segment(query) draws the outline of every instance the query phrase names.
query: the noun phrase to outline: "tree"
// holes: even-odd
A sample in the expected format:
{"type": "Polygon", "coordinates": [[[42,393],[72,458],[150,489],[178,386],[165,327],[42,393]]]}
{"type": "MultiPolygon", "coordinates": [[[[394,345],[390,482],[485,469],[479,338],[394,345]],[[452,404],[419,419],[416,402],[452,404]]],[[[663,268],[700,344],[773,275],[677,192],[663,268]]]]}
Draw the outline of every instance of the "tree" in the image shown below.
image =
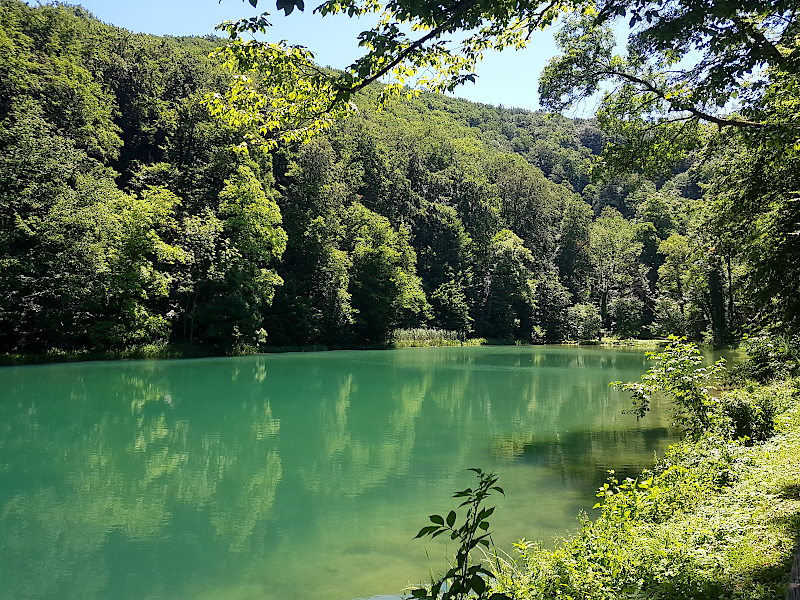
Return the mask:
{"type": "Polygon", "coordinates": [[[618,296],[609,304],[609,313],[613,320],[613,330],[615,335],[621,338],[637,338],[641,332],[642,319],[643,313],[643,306],[640,300],[632,296],[618,296]]]}
{"type": "Polygon", "coordinates": [[[681,315],[685,315],[685,308],[687,301],[686,295],[687,289],[686,280],[689,270],[690,250],[687,238],[679,234],[673,234],[658,245],[658,253],[664,256],[664,262],[658,269],[660,290],[677,302],[680,309],[681,315]]]}
{"type": "Polygon", "coordinates": [[[218,215],[222,225],[220,240],[222,245],[220,265],[216,267],[221,276],[208,281],[203,300],[192,311],[193,320],[202,330],[205,340],[225,346],[256,343],[262,328],[262,307],[271,303],[276,288],[284,282],[273,266],[275,259],[279,259],[285,250],[287,237],[280,225],[282,220],[279,208],[273,199],[267,196],[260,182],[248,166],[240,166],[235,174],[228,180],[219,195],[220,201],[218,215]]]}
{"type": "Polygon", "coordinates": [[[716,236],[720,251],[725,253],[724,260],[729,286],[728,311],[734,317],[747,306],[741,300],[737,310],[734,306],[733,282],[737,276],[748,297],[754,301],[755,323],[784,332],[800,332],[800,294],[798,266],[800,259],[800,246],[797,233],[800,229],[800,212],[797,199],[800,188],[798,173],[800,155],[794,145],[764,144],[757,147],[737,141],[725,151],[725,160],[716,179],[712,183],[709,196],[713,199],[711,222],[714,231],[728,234],[716,236]]]}
{"type": "Polygon", "coordinates": [[[623,219],[619,212],[607,207],[601,215],[592,225],[590,229],[589,251],[593,267],[592,283],[593,293],[597,299],[604,324],[608,324],[609,306],[612,294],[620,294],[626,291],[640,274],[637,259],[643,246],[636,240],[636,226],[623,219]]]}
{"type": "Polygon", "coordinates": [[[494,184],[501,199],[501,215],[508,227],[521,237],[536,259],[538,264],[550,259],[555,245],[554,235],[555,228],[554,223],[564,196],[571,196],[570,192],[554,185],[546,179],[541,171],[527,163],[522,157],[514,155],[498,155],[488,162],[486,169],[490,182],[494,184]]]}
{"type": "Polygon", "coordinates": [[[540,275],[536,283],[536,289],[534,297],[535,308],[534,313],[534,340],[539,342],[552,343],[560,342],[567,338],[569,329],[568,310],[570,305],[571,295],[564,285],[560,282],[555,271],[546,271],[540,275]]]}
{"type": "Polygon", "coordinates": [[[602,326],[602,321],[600,313],[597,307],[592,304],[577,304],[568,308],[569,338],[582,342],[593,341],[599,339],[602,326]]]}
{"type": "Polygon", "coordinates": [[[418,272],[422,280],[424,288],[429,292],[454,279],[458,276],[464,279],[470,279],[470,265],[472,240],[467,233],[455,208],[439,203],[427,203],[416,220],[413,242],[418,254],[418,272]]]}
{"type": "MultiPolygon", "coordinates": [[[[407,82],[434,91],[451,91],[461,83],[474,80],[473,69],[486,50],[527,46],[534,30],[551,25],[558,16],[572,15],[556,36],[564,52],[543,75],[540,94],[547,106],[558,110],[595,93],[606,80],[617,84],[605,97],[599,120],[634,142],[629,147],[617,146],[618,158],[629,159],[633,152],[645,149],[651,166],[663,165],[703,134],[699,123],[758,129],[787,123],[747,112],[755,102],[770,95],[773,81],[797,78],[799,62],[796,58],[796,0],[750,0],[743,2],[684,0],[631,0],[524,2],[466,0],[449,4],[395,0],[383,4],[367,0],[328,0],[314,10],[322,15],[342,13],[352,16],[379,12],[378,25],[359,36],[366,53],[343,73],[329,73],[315,66],[313,53],[301,47],[242,39],[243,33],[265,31],[269,24],[265,15],[223,24],[233,42],[219,54],[242,73],[254,72],[267,94],[259,92],[249,77],[237,79],[226,95],[208,100],[214,112],[231,120],[258,126],[260,135],[299,140],[329,125],[332,118],[352,112],[351,95],[388,74],[393,82],[384,88],[382,97],[401,91],[407,82]],[[608,20],[628,16],[632,32],[627,56],[615,56],[608,20]],[[744,97],[745,115],[723,109],[728,101],[744,97]],[[455,50],[447,46],[444,40],[458,31],[464,38],[455,50]],[[700,56],[690,68],[675,68],[685,57],[700,56]],[[767,78],[746,87],[749,77],[766,73],[767,78]]],[[[278,0],[276,6],[288,13],[305,7],[302,0],[278,0]]]]}
{"type": "Polygon", "coordinates": [[[355,202],[344,212],[343,223],[346,233],[342,248],[349,253],[352,264],[349,292],[352,298],[352,306],[356,314],[354,328],[359,340],[381,344],[385,342],[392,329],[416,325],[428,318],[430,309],[419,278],[415,273],[416,256],[410,243],[408,230],[404,228],[395,231],[387,219],[355,202]]]}
{"type": "Polygon", "coordinates": [[[554,261],[555,265],[558,269],[560,278],[574,298],[578,297],[580,292],[586,289],[586,284],[591,268],[589,248],[590,228],[592,221],[592,208],[581,199],[567,199],[563,209],[554,261]]]}
{"type": "Polygon", "coordinates": [[[476,329],[480,335],[502,339],[515,339],[530,340],[533,332],[533,321],[535,305],[536,281],[534,274],[534,257],[518,236],[508,229],[504,229],[495,235],[489,247],[487,269],[482,278],[483,282],[480,303],[480,314],[476,329]]]}
{"type": "MultiPolygon", "coordinates": [[[[314,64],[314,54],[305,48],[284,42],[272,43],[242,38],[245,34],[265,33],[270,24],[265,13],[260,16],[221,24],[232,41],[217,53],[229,68],[246,75],[234,79],[226,94],[209,96],[207,100],[212,113],[228,121],[252,129],[249,138],[274,147],[278,140],[289,141],[305,140],[331,125],[335,119],[353,113],[355,108],[351,101],[354,94],[387,74],[393,81],[384,87],[378,102],[383,105],[390,95],[402,92],[407,82],[432,91],[451,91],[465,81],[474,81],[473,69],[486,50],[527,46],[533,31],[551,24],[562,11],[583,3],[569,0],[542,2],[499,0],[487,3],[470,0],[443,5],[431,2],[416,3],[394,0],[383,5],[372,0],[328,0],[314,9],[322,15],[345,14],[351,17],[378,12],[378,25],[359,35],[361,46],[367,49],[366,54],[340,74],[324,70],[314,64]],[[456,32],[466,32],[457,49],[448,48],[447,38],[456,32]],[[410,37],[405,29],[415,32],[410,37]]],[[[295,8],[304,9],[304,0],[278,0],[275,6],[289,15],[295,8]]],[[[248,0],[253,7],[259,0],[248,0]]]]}
{"type": "Polygon", "coordinates": [[[796,136],[798,121],[796,112],[763,110],[763,104],[775,95],[777,86],[785,90],[789,81],[796,81],[800,64],[796,58],[797,3],[793,0],[774,2],[759,0],[740,2],[681,0],[610,0],[599,5],[599,10],[569,17],[566,26],[555,35],[563,54],[551,61],[540,79],[540,94],[546,107],[559,111],[607,86],[597,117],[602,127],[621,142],[607,147],[603,157],[611,169],[627,170],[633,165],[651,172],[663,172],[706,139],[708,125],[743,130],[762,136],[796,136]],[[630,16],[631,34],[625,55],[613,54],[614,40],[607,20],[626,15],[630,16]]]}

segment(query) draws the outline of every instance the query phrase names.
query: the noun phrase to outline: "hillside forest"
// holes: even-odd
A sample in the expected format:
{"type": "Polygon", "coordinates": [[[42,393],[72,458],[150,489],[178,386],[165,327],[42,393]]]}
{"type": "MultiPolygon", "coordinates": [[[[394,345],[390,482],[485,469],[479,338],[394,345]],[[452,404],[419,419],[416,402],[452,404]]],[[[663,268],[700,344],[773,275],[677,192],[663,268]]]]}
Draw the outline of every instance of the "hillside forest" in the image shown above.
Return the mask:
{"type": "Polygon", "coordinates": [[[688,153],[670,170],[656,175],[605,170],[597,158],[610,139],[596,121],[483,105],[426,92],[411,100],[395,98],[377,112],[379,88],[368,86],[355,97],[359,111],[305,144],[283,144],[273,150],[237,147],[246,132],[211,117],[203,98],[225,89],[233,75],[210,56],[223,39],[154,37],[103,24],[81,7],[58,4],[31,7],[18,0],[0,0],[0,352],[109,351],[148,345],[197,346],[213,353],[308,345],[350,347],[383,345],[397,328],[437,328],[494,340],[546,343],[674,334],[721,346],[760,329],[796,327],[796,243],[797,203],[786,200],[797,176],[796,160],[774,145],[746,151],[747,139],[735,133],[688,153]]]}

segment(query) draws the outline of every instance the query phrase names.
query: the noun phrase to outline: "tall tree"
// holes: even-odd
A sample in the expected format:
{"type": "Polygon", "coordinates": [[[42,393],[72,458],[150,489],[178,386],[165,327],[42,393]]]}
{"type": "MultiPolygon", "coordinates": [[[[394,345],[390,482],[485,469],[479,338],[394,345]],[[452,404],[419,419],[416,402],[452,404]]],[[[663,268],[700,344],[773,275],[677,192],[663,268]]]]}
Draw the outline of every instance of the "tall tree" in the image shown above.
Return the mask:
{"type": "Polygon", "coordinates": [[[347,250],[352,261],[349,291],[351,295],[353,308],[356,313],[354,328],[359,340],[380,344],[385,343],[392,328],[417,325],[428,318],[430,309],[419,278],[415,273],[416,255],[410,243],[410,234],[406,228],[395,230],[386,218],[379,215],[356,202],[347,209],[342,218],[346,234],[342,249],[347,250]]]}
{"type": "Polygon", "coordinates": [[[640,273],[637,259],[642,248],[642,244],[636,241],[636,229],[634,224],[625,221],[618,211],[607,207],[601,215],[592,225],[590,229],[589,251],[593,267],[592,280],[593,296],[597,299],[604,323],[608,325],[609,305],[613,297],[627,293],[640,273]]]}

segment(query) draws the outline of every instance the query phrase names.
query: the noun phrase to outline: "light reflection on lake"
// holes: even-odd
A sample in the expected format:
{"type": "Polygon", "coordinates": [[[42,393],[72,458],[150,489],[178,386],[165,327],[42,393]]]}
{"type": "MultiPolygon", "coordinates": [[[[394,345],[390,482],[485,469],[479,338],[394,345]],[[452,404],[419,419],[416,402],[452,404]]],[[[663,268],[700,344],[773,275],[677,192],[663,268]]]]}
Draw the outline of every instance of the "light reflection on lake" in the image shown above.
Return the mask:
{"type": "Polygon", "coordinates": [[[441,570],[453,548],[412,539],[430,514],[451,509],[451,493],[472,484],[469,466],[498,471],[506,494],[492,519],[495,542],[503,549],[519,538],[549,540],[575,526],[578,510],[590,508],[607,469],[634,474],[676,438],[660,405],[640,423],[624,411],[630,400],[608,388],[608,381],[637,379],[647,368],[642,352],[568,347],[488,347],[290,354],[198,360],[92,363],[0,368],[0,599],[262,599],[345,600],[395,593],[427,578],[429,567],[441,570]]]}

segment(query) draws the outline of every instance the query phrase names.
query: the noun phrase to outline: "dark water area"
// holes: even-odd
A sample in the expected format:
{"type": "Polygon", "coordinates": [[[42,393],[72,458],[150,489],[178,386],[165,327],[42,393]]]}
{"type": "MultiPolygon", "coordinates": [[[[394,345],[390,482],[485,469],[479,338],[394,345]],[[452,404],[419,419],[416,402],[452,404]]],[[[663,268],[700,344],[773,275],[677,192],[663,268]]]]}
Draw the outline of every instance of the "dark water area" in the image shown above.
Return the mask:
{"type": "Polygon", "coordinates": [[[412,539],[429,515],[453,508],[452,493],[473,484],[469,466],[498,472],[505,492],[491,521],[497,547],[508,550],[521,537],[550,542],[576,526],[579,510],[591,511],[596,491],[612,468],[624,476],[644,469],[678,436],[668,426],[667,407],[657,404],[641,423],[625,412],[630,399],[608,387],[610,380],[635,380],[647,369],[644,352],[572,347],[486,347],[311,353],[174,361],[131,361],[0,368],[0,599],[228,600],[300,599],[348,600],[398,592],[428,578],[428,570],[441,571],[454,547],[412,539]]]}

